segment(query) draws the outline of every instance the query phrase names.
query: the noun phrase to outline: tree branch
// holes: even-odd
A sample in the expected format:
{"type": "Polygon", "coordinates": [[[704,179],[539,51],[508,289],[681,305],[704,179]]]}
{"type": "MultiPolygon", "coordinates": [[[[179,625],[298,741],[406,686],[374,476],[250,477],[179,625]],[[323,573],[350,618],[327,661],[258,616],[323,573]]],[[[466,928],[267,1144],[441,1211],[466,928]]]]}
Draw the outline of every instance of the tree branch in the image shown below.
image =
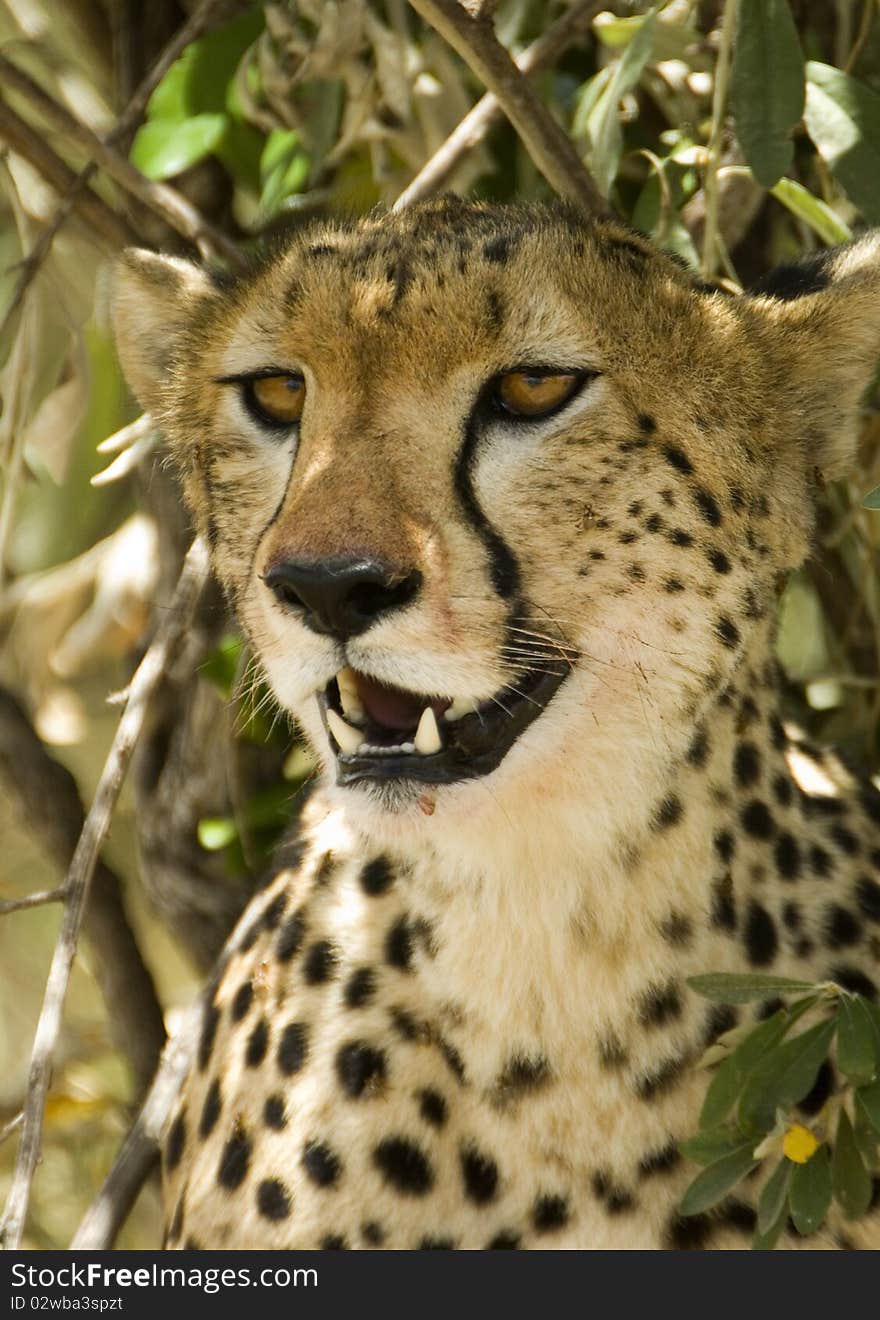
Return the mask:
{"type": "MultiPolygon", "coordinates": [[[[62,197],[73,189],[77,176],[40,135],[6,103],[0,99],[0,136],[9,148],[27,160],[48,184],[62,197]]],[[[89,228],[114,249],[140,241],[137,232],[90,188],[84,188],[74,198],[73,205],[89,228]]]]}
{"type": "Polygon", "coordinates": [[[411,5],[455,50],[494,95],[521,138],[534,163],[555,190],[577,202],[588,211],[600,215],[610,215],[608,203],[601,195],[568,136],[552,117],[508,52],[498,41],[489,19],[472,17],[456,0],[409,0],[411,5]]]}
{"type": "MultiPolygon", "coordinates": [[[[436,193],[445,187],[466,154],[480,145],[494,126],[504,117],[504,111],[497,97],[488,91],[461,121],[451,134],[398,197],[392,209],[396,211],[436,193]]],[[[553,64],[571,44],[586,33],[593,17],[608,0],[580,0],[515,59],[516,66],[524,76],[530,76],[553,64]]]]}
{"type": "Polygon", "coordinates": [[[148,179],[111,145],[101,139],[44,90],[26,73],[0,54],[0,76],[6,85],[27,100],[46,121],[51,129],[77,145],[123,189],[165,220],[174,230],[197,246],[202,255],[219,255],[236,269],[242,269],[244,262],[238,246],[204,217],[182,194],[165,184],[148,179]]]}
{"type": "Polygon", "coordinates": [[[64,888],[60,886],[53,889],[34,892],[16,899],[8,900],[0,899],[0,915],[5,915],[15,912],[55,903],[64,900],[64,888]]]}
{"type": "MultiPolygon", "coordinates": [[[[150,976],[128,922],[122,900],[121,880],[99,859],[85,912],[84,930],[93,952],[96,970],[116,1045],[131,1060],[139,1099],[144,1093],[153,1077],[166,1036],[162,1011],[150,976]]],[[[66,872],[83,829],[84,812],[76,782],[68,770],[50,756],[14,695],[0,688],[0,780],[8,800],[17,802],[28,825],[61,870],[66,872]]],[[[0,914],[66,898],[65,887],[0,903],[0,914]]]]}
{"type": "Polygon", "coordinates": [[[60,1029],[63,1007],[91,881],[128,765],[145,723],[150,698],[191,621],[208,576],[207,554],[203,542],[196,540],[187,555],[173,599],[130,684],[128,699],[66,877],[64,914],[51,965],[35,1036],[28,1081],[23,1131],[0,1236],[6,1248],[14,1249],[20,1246],[35,1169],[39,1157],[43,1120],[53,1057],[60,1029]]]}

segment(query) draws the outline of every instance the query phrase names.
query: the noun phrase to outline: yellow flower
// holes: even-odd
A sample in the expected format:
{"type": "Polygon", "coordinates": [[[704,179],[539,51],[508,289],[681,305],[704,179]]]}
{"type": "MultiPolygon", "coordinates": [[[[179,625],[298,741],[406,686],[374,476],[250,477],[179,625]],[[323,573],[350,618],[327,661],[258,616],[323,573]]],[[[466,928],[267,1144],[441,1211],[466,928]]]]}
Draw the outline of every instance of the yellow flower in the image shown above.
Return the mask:
{"type": "Polygon", "coordinates": [[[819,1142],[812,1131],[800,1124],[793,1124],[786,1132],[783,1139],[783,1153],[789,1160],[799,1164],[804,1164],[808,1162],[818,1148],[819,1142]]]}

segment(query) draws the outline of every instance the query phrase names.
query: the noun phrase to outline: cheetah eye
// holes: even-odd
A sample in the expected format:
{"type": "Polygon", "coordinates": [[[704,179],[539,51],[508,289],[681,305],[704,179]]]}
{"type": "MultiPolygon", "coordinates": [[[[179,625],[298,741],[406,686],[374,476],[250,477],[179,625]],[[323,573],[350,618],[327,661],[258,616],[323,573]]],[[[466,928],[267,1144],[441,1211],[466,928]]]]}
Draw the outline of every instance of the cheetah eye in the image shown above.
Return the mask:
{"type": "Polygon", "coordinates": [[[495,401],[502,411],[516,418],[535,419],[546,417],[559,409],[573,397],[589,374],[582,371],[572,372],[559,372],[524,369],[503,374],[497,381],[495,388],[495,401]]]}
{"type": "Polygon", "coordinates": [[[248,409],[257,421],[275,428],[288,428],[297,423],[302,415],[305,398],[305,382],[302,376],[297,374],[279,374],[251,378],[241,382],[243,399],[248,409]]]}

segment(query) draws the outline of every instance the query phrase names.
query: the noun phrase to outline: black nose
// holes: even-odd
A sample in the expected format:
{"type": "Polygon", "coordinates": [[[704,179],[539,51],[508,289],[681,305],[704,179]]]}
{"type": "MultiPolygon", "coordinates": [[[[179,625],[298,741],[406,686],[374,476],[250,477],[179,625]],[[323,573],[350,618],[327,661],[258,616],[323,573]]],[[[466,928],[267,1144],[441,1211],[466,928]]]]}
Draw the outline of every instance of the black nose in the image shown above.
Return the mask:
{"type": "Polygon", "coordinates": [[[402,573],[377,560],[360,557],[336,556],[320,561],[290,559],[271,565],[263,580],[283,605],[301,612],[304,623],[316,633],[334,636],[341,640],[363,633],[382,615],[406,605],[416,596],[421,583],[421,574],[416,571],[402,573]]]}

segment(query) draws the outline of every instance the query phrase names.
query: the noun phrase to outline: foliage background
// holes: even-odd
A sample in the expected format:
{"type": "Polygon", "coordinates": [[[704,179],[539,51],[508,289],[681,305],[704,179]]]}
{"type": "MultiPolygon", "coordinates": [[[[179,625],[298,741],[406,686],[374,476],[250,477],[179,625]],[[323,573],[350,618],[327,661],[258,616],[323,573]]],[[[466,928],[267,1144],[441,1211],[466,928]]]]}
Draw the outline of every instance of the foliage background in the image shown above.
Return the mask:
{"type": "MultiPolygon", "coordinates": [[[[504,0],[466,8],[491,13],[502,45],[519,54],[572,8],[588,11],[579,36],[532,82],[619,213],[709,276],[745,286],[773,266],[880,222],[880,0],[696,0],[568,5],[560,0],[504,0]],[[725,59],[738,17],[729,84],[725,59]]],[[[146,428],[114,457],[95,447],[137,416],[119,375],[107,324],[107,269],[115,244],[76,207],[20,299],[21,264],[55,214],[60,192],[20,140],[10,108],[74,171],[90,162],[89,151],[55,128],[0,70],[0,308],[9,308],[0,331],[0,686],[20,701],[49,755],[72,771],[88,803],[118,719],[106,695],[124,686],[171,594],[189,534],[172,476],[162,464],[161,441],[146,428]]],[[[312,214],[391,205],[484,91],[468,67],[404,0],[281,0],[216,6],[206,35],[188,46],[151,96],[144,125],[117,144],[147,179],[167,182],[217,228],[248,249],[312,214]]],[[[184,660],[162,683],[104,854],[119,878],[130,922],[171,1030],[238,911],[311,769],[308,751],[274,714],[216,594],[206,593],[184,660]]],[[[865,408],[860,471],[825,492],[817,554],[780,595],[779,655],[790,681],[790,710],[817,739],[835,741],[870,774],[878,764],[880,605],[877,517],[861,505],[880,478],[880,415],[873,397],[865,408]]],[[[78,958],[54,1072],[25,1245],[65,1246],[107,1172],[137,1099],[137,1072],[100,990],[102,951],[85,943],[78,958]]],[[[196,6],[174,0],[1,0],[0,51],[100,137],[109,133],[141,77],[196,6]]],[[[0,914],[0,1133],[23,1105],[32,1037],[59,918],[52,904],[0,914]]],[[[58,885],[60,868],[7,761],[0,773],[0,902],[58,885]]],[[[460,158],[446,186],[493,200],[547,197],[552,191],[505,120],[460,158]]],[[[157,212],[99,170],[92,183],[105,208],[139,241],[194,253],[157,212]]],[[[160,1230],[155,1186],[148,1183],[118,1242],[126,1246],[155,1246],[160,1230]]],[[[10,1183],[15,1132],[0,1147],[0,1201],[10,1183]]]]}

